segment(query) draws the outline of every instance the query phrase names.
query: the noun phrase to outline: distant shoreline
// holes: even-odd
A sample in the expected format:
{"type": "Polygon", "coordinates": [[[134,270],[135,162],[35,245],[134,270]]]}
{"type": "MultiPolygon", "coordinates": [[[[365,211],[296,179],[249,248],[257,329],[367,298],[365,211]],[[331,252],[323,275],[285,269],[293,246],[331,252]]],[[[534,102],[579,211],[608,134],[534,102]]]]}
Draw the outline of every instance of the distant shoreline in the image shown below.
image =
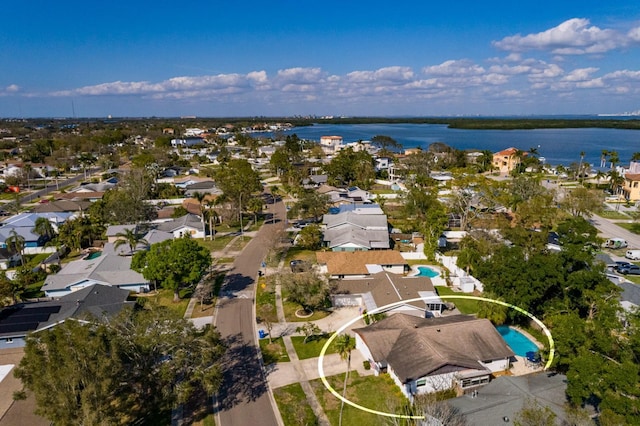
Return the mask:
{"type": "Polygon", "coordinates": [[[87,122],[102,122],[112,124],[117,124],[128,121],[139,122],[144,121],[170,123],[174,121],[187,125],[202,125],[213,127],[229,124],[250,126],[259,123],[289,123],[293,127],[305,127],[320,124],[426,124],[445,125],[453,129],[486,130],[516,130],[590,128],[640,130],[640,115],[597,115],[534,116],[476,117],[368,117],[268,117],[264,116],[258,117],[117,117],[101,118],[97,117],[73,118],[0,118],[0,122],[10,122],[15,121],[27,123],[32,125],[46,123],[59,125],[87,122]]]}
{"type": "Polygon", "coordinates": [[[550,129],[589,128],[598,128],[640,130],[640,117],[622,119],[616,118],[595,118],[589,116],[584,118],[444,118],[399,118],[365,117],[336,118],[317,120],[309,120],[309,124],[400,124],[435,124],[446,125],[450,128],[459,129],[488,130],[517,130],[550,129]]]}

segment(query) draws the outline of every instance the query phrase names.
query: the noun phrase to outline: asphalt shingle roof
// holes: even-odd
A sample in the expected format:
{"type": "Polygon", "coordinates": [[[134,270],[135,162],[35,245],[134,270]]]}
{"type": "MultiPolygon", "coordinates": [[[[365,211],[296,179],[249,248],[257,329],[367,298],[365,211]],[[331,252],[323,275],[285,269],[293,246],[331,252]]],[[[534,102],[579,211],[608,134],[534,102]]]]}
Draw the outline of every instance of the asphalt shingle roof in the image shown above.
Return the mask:
{"type": "Polygon", "coordinates": [[[485,370],[480,361],[488,361],[507,358],[515,355],[489,320],[461,315],[425,319],[399,313],[397,313],[364,328],[355,329],[370,350],[375,362],[386,361],[403,383],[421,377],[445,371],[452,371],[468,369],[485,370]]]}

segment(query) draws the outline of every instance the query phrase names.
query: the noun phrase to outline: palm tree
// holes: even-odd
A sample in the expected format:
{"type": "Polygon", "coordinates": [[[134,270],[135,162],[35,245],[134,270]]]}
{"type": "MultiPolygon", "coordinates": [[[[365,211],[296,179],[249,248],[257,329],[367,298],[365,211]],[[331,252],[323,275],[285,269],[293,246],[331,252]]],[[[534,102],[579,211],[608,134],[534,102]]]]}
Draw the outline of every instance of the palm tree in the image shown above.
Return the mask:
{"type": "Polygon", "coordinates": [[[30,163],[26,163],[23,167],[23,171],[25,175],[27,182],[27,189],[31,188],[30,187],[30,178],[33,168],[31,164],[30,163]]]}
{"type": "Polygon", "coordinates": [[[206,193],[197,192],[197,191],[193,193],[193,198],[197,200],[199,204],[201,221],[203,228],[203,232],[206,240],[205,216],[205,210],[204,201],[206,197],[206,193]]]}
{"type": "Polygon", "coordinates": [[[618,153],[615,151],[611,151],[609,154],[609,160],[611,163],[611,169],[615,169],[616,163],[617,165],[620,161],[618,153]]]}
{"type": "Polygon", "coordinates": [[[218,214],[215,208],[218,204],[218,198],[213,199],[208,199],[206,202],[207,209],[209,222],[210,236],[210,240],[215,240],[215,226],[218,219],[218,214]]]}
{"type": "Polygon", "coordinates": [[[23,253],[25,246],[25,238],[17,233],[16,229],[11,229],[10,236],[6,239],[5,244],[10,251],[14,252],[19,253],[21,266],[25,265],[24,264],[23,253]]]}
{"type": "Polygon", "coordinates": [[[601,160],[600,167],[606,167],[607,158],[609,155],[610,154],[608,150],[602,150],[601,153],[601,160]]]}
{"type": "Polygon", "coordinates": [[[247,204],[248,211],[254,214],[254,224],[257,223],[257,215],[262,212],[264,205],[264,203],[262,199],[258,197],[252,197],[247,204]]]}
{"type": "Polygon", "coordinates": [[[130,251],[130,255],[133,255],[135,248],[140,244],[148,245],[147,241],[135,232],[135,229],[126,228],[123,232],[120,232],[116,234],[117,239],[114,244],[114,247],[117,248],[125,243],[129,245],[130,251]]]}
{"type": "Polygon", "coordinates": [[[578,180],[581,176],[582,172],[582,165],[585,154],[584,150],[583,152],[582,150],[580,153],[580,160],[577,173],[578,173],[578,180]]]}
{"type": "Polygon", "coordinates": [[[46,242],[52,239],[56,236],[56,232],[51,222],[47,218],[43,217],[38,217],[35,222],[32,232],[41,236],[45,238],[46,242]]]}
{"type": "MultiPolygon", "coordinates": [[[[347,334],[342,334],[336,338],[335,348],[337,352],[343,360],[347,360],[347,370],[345,374],[342,397],[345,398],[346,390],[350,368],[351,352],[355,347],[355,340],[347,334]]],[[[342,424],[342,419],[344,404],[344,398],[341,402],[341,405],[339,417],[339,426],[343,425],[342,424]]]]}

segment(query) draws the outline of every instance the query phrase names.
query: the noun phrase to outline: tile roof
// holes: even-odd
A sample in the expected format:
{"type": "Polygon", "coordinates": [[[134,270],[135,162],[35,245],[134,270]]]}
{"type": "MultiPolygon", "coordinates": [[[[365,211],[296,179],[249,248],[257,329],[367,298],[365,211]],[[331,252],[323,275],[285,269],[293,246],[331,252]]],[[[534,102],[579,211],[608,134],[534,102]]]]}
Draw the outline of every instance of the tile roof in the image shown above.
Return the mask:
{"type": "Polygon", "coordinates": [[[635,181],[640,181],[640,174],[634,174],[627,173],[624,177],[626,180],[635,181]]]}
{"type": "Polygon", "coordinates": [[[469,369],[486,370],[480,362],[507,358],[515,355],[488,319],[477,319],[472,316],[459,315],[426,319],[398,313],[365,327],[354,330],[362,339],[369,349],[376,362],[386,361],[403,383],[432,374],[439,374],[443,371],[452,371],[469,369]]]}

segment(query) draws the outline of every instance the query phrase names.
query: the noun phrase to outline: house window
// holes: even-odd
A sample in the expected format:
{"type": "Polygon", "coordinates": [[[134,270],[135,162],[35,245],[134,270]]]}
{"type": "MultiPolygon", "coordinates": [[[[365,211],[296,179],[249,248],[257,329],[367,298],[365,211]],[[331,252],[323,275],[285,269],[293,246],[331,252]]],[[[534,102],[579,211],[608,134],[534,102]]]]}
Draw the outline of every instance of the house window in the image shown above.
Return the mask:
{"type": "Polygon", "coordinates": [[[489,377],[487,376],[481,376],[483,377],[478,377],[463,379],[461,382],[461,387],[464,388],[472,387],[488,383],[489,381],[489,377]]]}
{"type": "Polygon", "coordinates": [[[421,387],[426,385],[426,378],[422,378],[424,379],[419,379],[416,381],[416,385],[417,387],[421,387]]]}
{"type": "Polygon", "coordinates": [[[11,338],[6,338],[5,341],[5,343],[9,344],[13,343],[13,339],[11,338]]]}

